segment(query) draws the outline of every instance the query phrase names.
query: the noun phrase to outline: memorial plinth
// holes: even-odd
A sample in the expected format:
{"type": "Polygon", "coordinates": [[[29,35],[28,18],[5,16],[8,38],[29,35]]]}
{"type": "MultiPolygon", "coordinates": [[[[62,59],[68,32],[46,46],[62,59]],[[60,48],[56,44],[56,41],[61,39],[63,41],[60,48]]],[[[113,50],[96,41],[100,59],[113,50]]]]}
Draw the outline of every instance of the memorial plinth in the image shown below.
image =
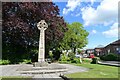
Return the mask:
{"type": "Polygon", "coordinates": [[[45,20],[40,20],[42,21],[38,22],[37,26],[40,31],[39,44],[39,49],[38,58],[38,62],[36,62],[35,61],[34,66],[37,67],[47,66],[47,63],[45,61],[45,31],[48,27],[47,22],[46,24],[45,20]]]}

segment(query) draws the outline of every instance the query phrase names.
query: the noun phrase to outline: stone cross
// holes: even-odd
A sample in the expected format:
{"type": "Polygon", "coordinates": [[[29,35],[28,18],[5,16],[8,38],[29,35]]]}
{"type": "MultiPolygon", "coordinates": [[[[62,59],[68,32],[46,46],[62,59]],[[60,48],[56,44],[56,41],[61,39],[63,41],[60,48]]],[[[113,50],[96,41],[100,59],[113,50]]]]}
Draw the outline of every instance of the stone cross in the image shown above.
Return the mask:
{"type": "Polygon", "coordinates": [[[45,31],[48,27],[47,22],[46,24],[45,20],[40,20],[42,21],[38,22],[37,26],[40,31],[39,44],[39,49],[38,58],[38,62],[45,62],[45,31]]]}

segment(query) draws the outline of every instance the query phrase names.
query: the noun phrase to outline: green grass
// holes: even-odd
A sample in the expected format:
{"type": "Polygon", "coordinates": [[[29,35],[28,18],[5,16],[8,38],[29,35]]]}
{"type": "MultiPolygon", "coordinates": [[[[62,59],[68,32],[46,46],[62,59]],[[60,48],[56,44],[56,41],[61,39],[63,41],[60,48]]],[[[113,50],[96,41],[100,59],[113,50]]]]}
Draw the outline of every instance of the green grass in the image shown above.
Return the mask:
{"type": "Polygon", "coordinates": [[[90,68],[90,70],[86,72],[81,72],[69,74],[65,75],[69,78],[118,78],[118,67],[104,65],[94,64],[85,63],[87,64],[73,64],[75,65],[84,67],[89,68],[90,68]]]}
{"type": "Polygon", "coordinates": [[[32,77],[28,77],[20,76],[3,76],[1,77],[0,75],[0,80],[32,80],[32,77]]]}

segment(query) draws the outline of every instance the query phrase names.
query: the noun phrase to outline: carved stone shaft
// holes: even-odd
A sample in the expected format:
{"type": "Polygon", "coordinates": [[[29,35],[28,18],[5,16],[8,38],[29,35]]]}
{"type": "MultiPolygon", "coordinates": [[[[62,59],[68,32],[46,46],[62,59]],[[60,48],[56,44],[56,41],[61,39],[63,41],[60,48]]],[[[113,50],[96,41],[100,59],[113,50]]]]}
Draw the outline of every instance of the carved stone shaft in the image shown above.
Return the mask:
{"type": "Polygon", "coordinates": [[[45,31],[48,27],[47,23],[43,20],[41,20],[37,25],[37,26],[40,31],[39,44],[39,49],[38,58],[38,62],[45,62],[45,31]]]}

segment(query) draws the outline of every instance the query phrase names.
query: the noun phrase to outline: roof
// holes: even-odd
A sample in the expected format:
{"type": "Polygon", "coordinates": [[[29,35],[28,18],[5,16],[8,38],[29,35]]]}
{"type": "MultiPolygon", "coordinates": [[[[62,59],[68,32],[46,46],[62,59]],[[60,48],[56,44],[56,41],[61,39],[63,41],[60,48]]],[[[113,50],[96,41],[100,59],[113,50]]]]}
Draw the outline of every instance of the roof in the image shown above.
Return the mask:
{"type": "Polygon", "coordinates": [[[110,45],[120,45],[120,39],[117,39],[119,40],[112,42],[114,43],[110,43],[110,45]]]}
{"type": "Polygon", "coordinates": [[[117,40],[111,43],[104,47],[106,47],[111,45],[120,46],[120,39],[117,40]]]}
{"type": "Polygon", "coordinates": [[[95,50],[93,49],[85,49],[88,50],[95,50]]]}
{"type": "Polygon", "coordinates": [[[104,48],[104,46],[102,45],[97,45],[99,46],[95,47],[95,49],[98,48],[104,48]]]}

